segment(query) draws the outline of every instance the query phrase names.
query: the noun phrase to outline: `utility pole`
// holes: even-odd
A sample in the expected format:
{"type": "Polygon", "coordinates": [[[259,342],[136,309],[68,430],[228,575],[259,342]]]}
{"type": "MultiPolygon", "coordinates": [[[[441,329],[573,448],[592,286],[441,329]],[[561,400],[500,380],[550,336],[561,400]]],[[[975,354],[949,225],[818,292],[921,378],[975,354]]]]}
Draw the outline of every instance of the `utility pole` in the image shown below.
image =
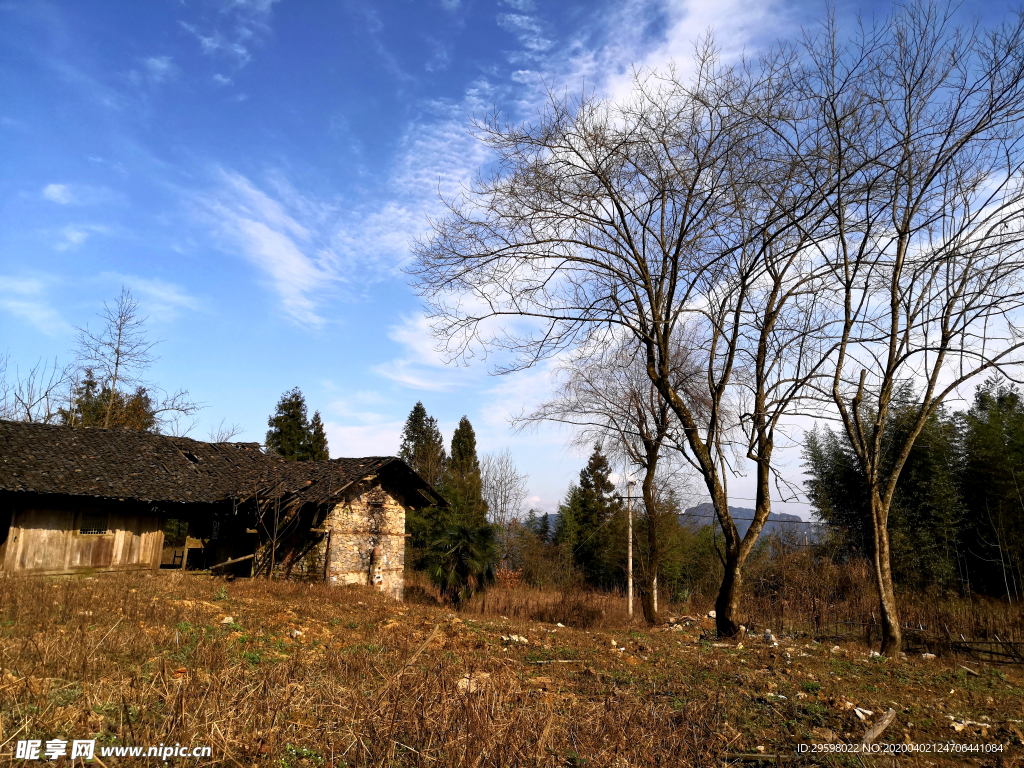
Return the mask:
{"type": "Polygon", "coordinates": [[[631,478],[627,483],[628,536],[627,549],[627,580],[628,584],[627,589],[627,605],[629,618],[632,619],[633,615],[633,544],[632,489],[635,483],[631,478]]]}

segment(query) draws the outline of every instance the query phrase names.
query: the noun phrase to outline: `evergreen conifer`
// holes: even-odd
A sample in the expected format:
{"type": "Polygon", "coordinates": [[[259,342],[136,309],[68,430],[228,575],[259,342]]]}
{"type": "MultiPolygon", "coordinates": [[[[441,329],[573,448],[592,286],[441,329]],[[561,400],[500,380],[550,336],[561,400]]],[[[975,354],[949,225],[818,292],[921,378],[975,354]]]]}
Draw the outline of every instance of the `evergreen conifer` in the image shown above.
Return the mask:
{"type": "Polygon", "coordinates": [[[309,425],[309,459],[316,461],[326,461],[330,459],[327,438],[324,425],[320,415],[319,411],[316,411],[309,425]]]}
{"type": "Polygon", "coordinates": [[[475,433],[468,417],[463,416],[452,437],[450,460],[442,485],[442,491],[452,507],[453,518],[461,524],[473,528],[478,528],[486,524],[487,505],[482,496],[483,485],[479,460],[477,455],[475,433]]]}
{"type": "Polygon", "coordinates": [[[307,407],[304,396],[299,388],[295,387],[283,394],[277,404],[274,414],[268,418],[268,430],[265,441],[268,450],[287,460],[329,460],[329,455],[326,434],[318,411],[311,422],[307,419],[307,407]]]}

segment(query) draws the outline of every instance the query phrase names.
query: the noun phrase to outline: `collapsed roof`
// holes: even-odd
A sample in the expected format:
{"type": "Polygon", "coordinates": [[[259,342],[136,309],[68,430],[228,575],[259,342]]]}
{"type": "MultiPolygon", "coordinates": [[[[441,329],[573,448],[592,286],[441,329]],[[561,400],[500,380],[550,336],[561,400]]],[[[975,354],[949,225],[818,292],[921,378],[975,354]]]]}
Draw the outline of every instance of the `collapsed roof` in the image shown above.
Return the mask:
{"type": "Polygon", "coordinates": [[[192,503],[280,499],[291,505],[331,501],[352,485],[378,477],[400,490],[407,505],[416,508],[447,504],[435,490],[403,461],[394,457],[341,458],[327,461],[290,461],[264,453],[258,443],[212,443],[127,429],[80,428],[0,420],[0,491],[66,495],[151,502],[192,503]]]}

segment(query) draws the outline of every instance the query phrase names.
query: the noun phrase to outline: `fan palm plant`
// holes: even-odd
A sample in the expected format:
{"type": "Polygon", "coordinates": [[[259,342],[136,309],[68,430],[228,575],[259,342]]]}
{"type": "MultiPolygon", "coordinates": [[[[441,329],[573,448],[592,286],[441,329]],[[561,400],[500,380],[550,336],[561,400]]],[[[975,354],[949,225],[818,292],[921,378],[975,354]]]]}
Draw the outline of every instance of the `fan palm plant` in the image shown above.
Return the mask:
{"type": "Polygon", "coordinates": [[[428,575],[434,585],[438,587],[444,600],[457,607],[468,600],[478,591],[482,591],[495,582],[498,553],[497,539],[493,525],[477,527],[456,524],[444,528],[430,546],[427,553],[428,575]]]}

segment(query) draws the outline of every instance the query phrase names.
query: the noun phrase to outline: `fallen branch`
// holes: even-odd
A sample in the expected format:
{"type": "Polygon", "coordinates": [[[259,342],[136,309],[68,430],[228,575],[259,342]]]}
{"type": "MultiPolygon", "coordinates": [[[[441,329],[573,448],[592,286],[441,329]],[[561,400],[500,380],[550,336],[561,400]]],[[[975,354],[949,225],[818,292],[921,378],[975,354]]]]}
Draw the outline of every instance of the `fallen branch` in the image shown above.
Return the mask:
{"type": "Polygon", "coordinates": [[[979,672],[964,665],[957,665],[971,675],[976,677],[980,677],[979,672]]]}
{"type": "Polygon", "coordinates": [[[237,558],[231,559],[210,567],[209,570],[212,571],[218,569],[254,558],[254,553],[237,558]]]}

